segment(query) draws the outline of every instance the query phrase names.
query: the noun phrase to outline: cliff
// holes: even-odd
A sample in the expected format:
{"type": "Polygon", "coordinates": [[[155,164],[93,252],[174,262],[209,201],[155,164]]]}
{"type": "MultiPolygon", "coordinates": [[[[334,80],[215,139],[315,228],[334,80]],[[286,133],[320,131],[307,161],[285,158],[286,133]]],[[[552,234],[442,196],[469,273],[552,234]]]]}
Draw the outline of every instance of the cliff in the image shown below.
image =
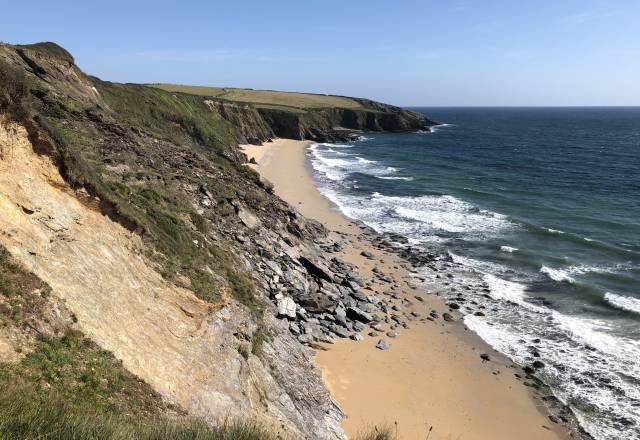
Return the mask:
{"type": "MultiPolygon", "coordinates": [[[[82,73],[69,53],[52,42],[26,46],[0,45],[0,252],[16,270],[0,276],[1,362],[11,371],[49,372],[47,378],[17,381],[47,403],[53,399],[81,420],[86,409],[138,420],[142,402],[163,402],[150,415],[162,418],[186,413],[217,427],[227,419],[255,421],[275,432],[298,438],[343,439],[339,421],[343,415],[326,390],[307,345],[340,335],[314,324],[325,312],[354,303],[350,296],[359,288],[350,267],[331,255],[333,244],[322,225],[305,219],[271,192],[270,185],[244,165],[238,142],[260,142],[275,136],[329,138],[336,127],[378,130],[406,130],[426,123],[424,118],[394,107],[360,101],[367,109],[334,108],[305,111],[298,116],[223,99],[167,91],[142,85],[109,83],[82,73]],[[104,358],[110,369],[72,369],[50,360],[51,346],[56,346],[56,359],[104,358]],[[86,383],[94,384],[100,392],[62,392],[86,383]],[[28,315],[15,314],[14,299],[30,305],[28,315]],[[45,336],[48,346],[38,343],[45,336]]],[[[1,386],[15,385],[16,375],[0,373],[1,386]]],[[[343,320],[345,328],[354,328],[352,316],[343,320]]]]}
{"type": "MultiPolygon", "coordinates": [[[[437,124],[420,113],[394,106],[366,99],[340,96],[242,89],[225,89],[210,87],[198,87],[167,84],[151,84],[152,87],[176,93],[183,93],[199,96],[207,97],[209,102],[216,102],[218,106],[231,105],[241,105],[245,111],[255,108],[274,136],[301,140],[332,141],[348,139],[351,134],[346,130],[367,131],[387,131],[396,132],[425,130],[437,124]]],[[[249,127],[257,127],[256,134],[257,140],[267,132],[253,122],[249,127]]],[[[253,116],[244,120],[254,120],[253,116]]]]}

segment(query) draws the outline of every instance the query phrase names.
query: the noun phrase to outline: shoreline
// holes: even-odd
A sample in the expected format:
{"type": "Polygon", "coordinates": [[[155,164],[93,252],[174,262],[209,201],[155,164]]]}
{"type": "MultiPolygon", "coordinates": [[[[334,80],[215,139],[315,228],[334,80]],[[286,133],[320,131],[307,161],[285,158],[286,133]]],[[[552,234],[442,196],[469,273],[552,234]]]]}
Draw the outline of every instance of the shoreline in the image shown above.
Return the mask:
{"type": "Polygon", "coordinates": [[[306,161],[306,149],[314,142],[279,139],[261,146],[243,146],[246,154],[256,160],[257,165],[250,165],[274,185],[275,192],[307,217],[320,221],[345,248],[339,255],[343,260],[356,265],[361,276],[372,281],[370,290],[389,297],[389,301],[410,318],[409,329],[387,325],[375,336],[367,336],[371,328],[362,332],[363,340],[358,342],[348,339],[341,339],[315,355],[327,386],[348,417],[342,424],[350,439],[369,426],[390,425],[401,439],[424,439],[432,426],[430,439],[559,439],[571,437],[566,427],[550,421],[548,407],[514,375],[522,371],[506,357],[496,352],[461,322],[445,322],[441,319],[427,320],[429,310],[436,310],[439,317],[449,310],[443,301],[416,285],[407,262],[394,253],[372,246],[370,235],[352,220],[346,217],[318,191],[306,161]],[[389,287],[375,282],[374,267],[396,281],[390,291],[381,292],[389,287]],[[376,344],[382,338],[391,348],[383,351],[376,348],[376,344]],[[481,360],[480,354],[489,354],[489,361],[481,360]],[[397,332],[397,337],[386,336],[388,331],[397,332]]]}

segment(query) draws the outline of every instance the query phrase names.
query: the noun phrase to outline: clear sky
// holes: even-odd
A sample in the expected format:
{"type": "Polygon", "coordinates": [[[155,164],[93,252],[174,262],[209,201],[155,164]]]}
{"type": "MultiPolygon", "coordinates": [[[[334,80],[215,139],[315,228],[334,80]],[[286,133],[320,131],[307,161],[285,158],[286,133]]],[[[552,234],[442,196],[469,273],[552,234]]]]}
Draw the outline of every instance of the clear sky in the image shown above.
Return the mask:
{"type": "Polygon", "coordinates": [[[184,1],[180,2],[120,0],[86,1],[47,0],[15,1],[4,0],[0,12],[0,40],[11,43],[55,41],[70,51],[84,71],[107,80],[122,82],[161,82],[306,91],[368,97],[400,105],[640,105],[640,1],[554,0],[394,1],[390,0],[244,1],[184,1]]]}

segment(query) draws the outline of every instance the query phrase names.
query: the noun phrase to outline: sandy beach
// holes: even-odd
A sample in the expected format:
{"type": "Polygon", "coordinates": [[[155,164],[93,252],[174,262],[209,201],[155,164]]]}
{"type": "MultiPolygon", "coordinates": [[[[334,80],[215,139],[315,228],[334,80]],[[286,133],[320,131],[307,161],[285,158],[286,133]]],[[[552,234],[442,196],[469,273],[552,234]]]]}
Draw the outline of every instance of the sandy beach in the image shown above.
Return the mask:
{"type": "MultiPolygon", "coordinates": [[[[375,248],[360,227],[342,215],[317,189],[305,162],[306,150],[310,142],[287,140],[276,140],[261,146],[244,146],[245,154],[256,159],[257,165],[251,165],[265,178],[273,183],[277,194],[296,208],[304,215],[322,222],[336,238],[342,239],[346,246],[339,257],[356,265],[363,278],[372,278],[374,267],[393,278],[396,283],[385,299],[407,314],[416,312],[409,328],[384,329],[384,333],[391,330],[397,333],[397,338],[382,333],[374,337],[367,336],[368,330],[363,333],[363,341],[344,339],[317,352],[316,359],[327,385],[333,396],[348,416],[342,424],[351,439],[366,428],[387,424],[404,440],[425,439],[433,440],[474,439],[509,440],[570,439],[569,432],[563,427],[552,422],[542,401],[514,375],[520,370],[507,359],[494,351],[460,322],[431,321],[424,319],[433,308],[441,315],[449,310],[443,302],[415,284],[406,262],[393,253],[375,248]],[[382,338],[391,346],[388,350],[379,350],[374,345],[382,338]],[[479,358],[484,352],[490,355],[489,362],[479,358]],[[363,250],[371,254],[363,257],[363,250]]],[[[388,288],[374,283],[372,287],[375,292],[388,288]]]]}

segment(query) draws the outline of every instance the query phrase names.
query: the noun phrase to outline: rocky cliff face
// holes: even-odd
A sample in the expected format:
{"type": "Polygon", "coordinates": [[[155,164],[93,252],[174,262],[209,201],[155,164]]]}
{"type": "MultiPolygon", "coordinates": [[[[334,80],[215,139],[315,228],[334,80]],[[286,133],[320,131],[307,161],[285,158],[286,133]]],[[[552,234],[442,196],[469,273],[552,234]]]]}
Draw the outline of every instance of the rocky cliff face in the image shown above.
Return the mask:
{"type": "Polygon", "coordinates": [[[324,108],[295,112],[280,109],[268,108],[258,108],[259,112],[278,137],[297,139],[309,139],[322,142],[342,140],[349,137],[349,133],[342,129],[362,131],[391,131],[395,132],[425,130],[437,123],[418,113],[385,104],[378,103],[373,101],[353,98],[363,104],[364,109],[332,108],[324,108]]]}
{"type": "Polygon", "coordinates": [[[220,100],[208,99],[204,101],[212,111],[217,113],[223,119],[229,122],[235,127],[238,139],[241,143],[260,144],[275,137],[272,127],[265,121],[257,110],[252,105],[220,100]]]}
{"type": "MultiPolygon", "coordinates": [[[[345,317],[339,324],[321,325],[336,311],[355,306],[358,283],[350,268],[330,254],[334,246],[321,225],[305,219],[271,192],[269,185],[243,164],[244,156],[237,148],[238,142],[260,142],[274,137],[329,139],[335,127],[377,130],[404,130],[422,128],[431,123],[422,116],[383,104],[375,111],[328,109],[292,115],[236,103],[162,91],[139,85],[109,83],[83,74],[65,50],[51,43],[26,46],[0,45],[0,88],[3,92],[0,102],[0,243],[20,262],[50,286],[52,308],[62,300],[74,318],[74,326],[122,361],[125,368],[147,382],[168,401],[214,424],[228,416],[253,419],[299,438],[343,439],[339,421],[343,414],[330,397],[306,345],[344,335],[357,327],[358,316],[345,317]],[[3,93],[23,86],[27,93],[3,93]]],[[[18,349],[4,344],[3,351],[17,355],[18,349]]]]}

